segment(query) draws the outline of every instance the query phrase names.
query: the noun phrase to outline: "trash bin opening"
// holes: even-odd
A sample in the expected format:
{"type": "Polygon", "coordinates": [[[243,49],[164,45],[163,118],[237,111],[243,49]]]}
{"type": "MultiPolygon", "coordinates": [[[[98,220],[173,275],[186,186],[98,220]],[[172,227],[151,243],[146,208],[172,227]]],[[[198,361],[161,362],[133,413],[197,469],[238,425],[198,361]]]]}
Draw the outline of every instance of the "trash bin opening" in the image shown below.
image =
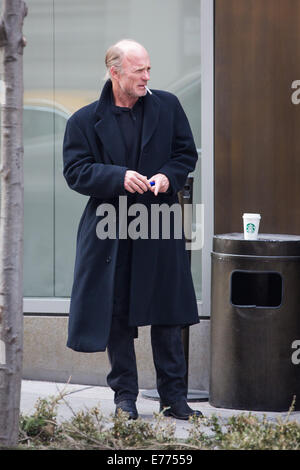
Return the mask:
{"type": "Polygon", "coordinates": [[[282,300],[282,287],[283,283],[281,274],[277,272],[247,271],[236,270],[231,273],[231,302],[234,306],[243,307],[258,307],[271,308],[280,307],[282,300]]]}

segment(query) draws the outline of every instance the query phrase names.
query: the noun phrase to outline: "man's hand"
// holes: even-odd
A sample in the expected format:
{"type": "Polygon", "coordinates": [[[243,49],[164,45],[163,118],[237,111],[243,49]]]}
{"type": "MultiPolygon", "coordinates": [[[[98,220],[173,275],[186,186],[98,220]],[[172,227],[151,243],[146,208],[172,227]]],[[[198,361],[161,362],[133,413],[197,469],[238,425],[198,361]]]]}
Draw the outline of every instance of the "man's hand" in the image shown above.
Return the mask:
{"type": "Polygon", "coordinates": [[[149,189],[151,189],[150,183],[148,181],[147,177],[142,175],[135,171],[131,170],[127,170],[125,174],[124,184],[124,188],[128,191],[132,193],[138,192],[138,193],[142,194],[148,190],[149,189]]]}
{"type": "Polygon", "coordinates": [[[156,197],[159,192],[161,193],[165,193],[168,190],[169,186],[169,180],[166,175],[159,173],[151,177],[148,181],[150,184],[150,181],[154,181],[156,185],[150,186],[150,190],[153,191],[156,197]]]}

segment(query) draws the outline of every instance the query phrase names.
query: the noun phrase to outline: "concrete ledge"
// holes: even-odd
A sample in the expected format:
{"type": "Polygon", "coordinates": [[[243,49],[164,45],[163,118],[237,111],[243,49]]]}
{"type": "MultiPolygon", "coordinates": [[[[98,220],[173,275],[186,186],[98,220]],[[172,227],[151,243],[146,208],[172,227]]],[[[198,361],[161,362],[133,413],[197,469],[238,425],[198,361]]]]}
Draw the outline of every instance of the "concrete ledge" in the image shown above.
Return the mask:
{"type": "MultiPolygon", "coordinates": [[[[75,352],[66,347],[68,318],[61,316],[47,316],[25,315],[24,320],[24,345],[23,378],[31,380],[66,382],[70,379],[70,383],[107,386],[106,377],[110,369],[109,363],[106,352],[96,353],[81,353],[75,352]]],[[[189,384],[189,388],[208,390],[209,367],[208,361],[209,353],[209,320],[204,320],[190,328],[189,384]]],[[[135,340],[135,346],[139,379],[139,387],[146,389],[156,389],[155,371],[153,363],[150,336],[150,327],[140,327],[139,332],[139,338],[135,340]]]]}

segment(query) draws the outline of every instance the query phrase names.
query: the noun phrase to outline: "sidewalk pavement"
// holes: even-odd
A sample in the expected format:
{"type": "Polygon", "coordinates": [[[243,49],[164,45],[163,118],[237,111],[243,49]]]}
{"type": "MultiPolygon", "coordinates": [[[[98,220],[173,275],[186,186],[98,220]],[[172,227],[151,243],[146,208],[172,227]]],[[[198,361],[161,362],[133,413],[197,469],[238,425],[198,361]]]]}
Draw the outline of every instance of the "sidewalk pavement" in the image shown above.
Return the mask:
{"type": "MultiPolygon", "coordinates": [[[[98,405],[103,415],[108,418],[115,413],[115,407],[113,399],[113,393],[110,388],[102,386],[78,385],[39,381],[23,380],[21,391],[21,412],[24,414],[31,414],[34,410],[34,406],[38,398],[46,398],[52,396],[57,396],[60,392],[67,393],[58,405],[58,422],[65,421],[71,418],[74,412],[81,410],[86,410],[98,405]]],[[[243,413],[248,415],[249,411],[218,408],[211,406],[208,401],[188,403],[194,409],[200,410],[207,418],[214,414],[225,420],[231,416],[243,413]]],[[[143,390],[140,390],[137,402],[137,409],[141,418],[148,421],[154,421],[153,413],[159,411],[159,401],[146,398],[142,395],[143,390]]],[[[176,428],[175,437],[183,439],[187,438],[191,424],[186,421],[177,420],[173,418],[166,418],[176,424],[176,428]]],[[[283,419],[288,416],[288,412],[254,412],[253,410],[252,414],[262,418],[264,415],[269,419],[273,421],[280,417],[283,419]]],[[[300,411],[290,413],[290,420],[300,422],[300,411]]]]}

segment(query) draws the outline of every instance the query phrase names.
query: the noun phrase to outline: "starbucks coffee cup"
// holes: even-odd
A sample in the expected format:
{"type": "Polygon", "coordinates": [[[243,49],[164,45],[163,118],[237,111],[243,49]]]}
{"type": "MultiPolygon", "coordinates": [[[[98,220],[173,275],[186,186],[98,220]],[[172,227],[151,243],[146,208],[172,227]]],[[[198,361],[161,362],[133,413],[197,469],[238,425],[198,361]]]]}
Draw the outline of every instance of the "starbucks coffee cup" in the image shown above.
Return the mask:
{"type": "Polygon", "coordinates": [[[257,240],[259,227],[261,216],[260,214],[250,213],[244,213],[243,216],[244,236],[244,240],[257,240]]]}

